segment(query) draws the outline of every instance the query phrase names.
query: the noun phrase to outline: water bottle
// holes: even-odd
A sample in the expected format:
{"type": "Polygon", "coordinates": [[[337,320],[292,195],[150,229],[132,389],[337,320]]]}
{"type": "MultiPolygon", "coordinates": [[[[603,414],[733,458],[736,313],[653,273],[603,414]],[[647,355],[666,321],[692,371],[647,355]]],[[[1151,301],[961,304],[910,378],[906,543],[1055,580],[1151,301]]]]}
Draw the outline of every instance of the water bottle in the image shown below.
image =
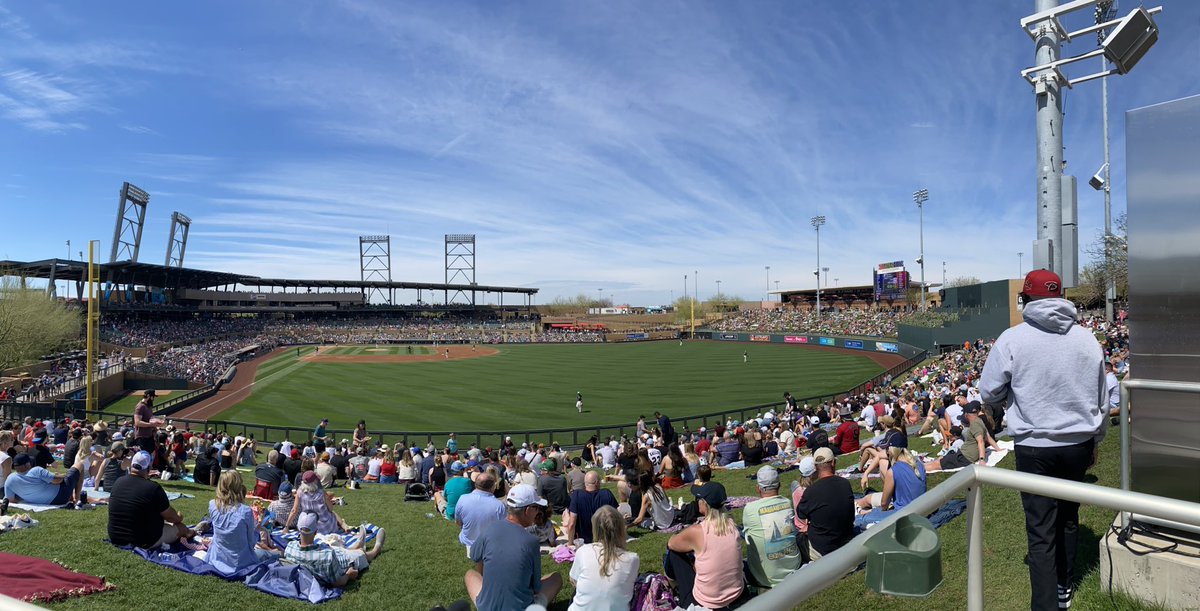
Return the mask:
{"type": "Polygon", "coordinates": [[[434,514],[430,513],[427,513],[425,517],[430,519],[434,518],[434,514]]]}

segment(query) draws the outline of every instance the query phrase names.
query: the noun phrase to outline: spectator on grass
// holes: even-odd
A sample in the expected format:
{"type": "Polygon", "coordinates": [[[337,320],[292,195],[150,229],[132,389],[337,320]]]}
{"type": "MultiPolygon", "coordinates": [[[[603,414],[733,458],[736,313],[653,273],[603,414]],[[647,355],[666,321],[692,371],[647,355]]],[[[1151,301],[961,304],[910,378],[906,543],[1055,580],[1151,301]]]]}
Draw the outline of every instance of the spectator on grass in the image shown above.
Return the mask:
{"type": "MultiPolygon", "coordinates": [[[[791,502],[793,507],[798,506],[807,488],[811,486],[815,481],[816,468],[814,458],[810,455],[802,458],[798,464],[798,470],[800,477],[791,483],[791,502]]],[[[808,535],[808,521],[795,514],[794,523],[797,533],[797,541],[803,565],[810,561],[808,535]]]]}
{"type": "Polygon", "coordinates": [[[331,499],[319,485],[319,480],[314,472],[308,471],[303,474],[296,496],[296,501],[287,520],[287,524],[298,524],[297,520],[301,513],[310,513],[318,518],[314,525],[318,534],[326,534],[343,532],[349,529],[343,519],[335,513],[331,499]]]}
{"type": "Polygon", "coordinates": [[[108,521],[107,532],[110,542],[118,546],[130,546],[152,549],[175,542],[182,538],[189,538],[195,534],[185,523],[182,515],[171,506],[166,494],[160,485],[151,479],[152,455],[140,450],[133,458],[129,475],[118,479],[111,490],[108,502],[108,521]]]}
{"type": "Polygon", "coordinates": [[[368,434],[366,427],[365,420],[359,420],[353,433],[353,446],[355,449],[360,448],[367,448],[368,441],[372,438],[368,434]]]}
{"type": "Polygon", "coordinates": [[[780,483],[778,470],[766,464],[757,471],[756,486],[760,499],[747,503],[743,512],[743,523],[747,545],[748,577],[753,584],[762,587],[773,587],[801,566],[801,557],[794,528],[794,510],[789,500],[779,494],[780,483]]]}
{"type": "Polygon", "coordinates": [[[69,432],[69,437],[64,446],[63,464],[75,464],[77,455],[80,448],[80,441],[83,435],[83,428],[74,428],[69,432]]]}
{"type": "Polygon", "coordinates": [[[454,512],[456,503],[461,496],[470,492],[472,488],[472,481],[464,474],[465,467],[460,461],[451,462],[452,477],[446,481],[443,489],[434,494],[435,506],[444,517],[450,520],[455,520],[454,512]]]}
{"type": "Polygon", "coordinates": [[[337,470],[332,466],[329,452],[322,452],[314,469],[318,477],[322,488],[327,490],[333,487],[334,483],[337,478],[337,470]]]}
{"type": "Polygon", "coordinates": [[[744,591],[741,544],[737,525],[724,511],[726,495],[723,486],[708,484],[698,490],[698,508],[703,520],[682,530],[668,540],[665,562],[667,577],[673,581],[678,591],[678,606],[687,608],[695,604],[714,610],[726,609],[740,598],[744,591]]]}
{"type": "Polygon", "coordinates": [[[972,464],[986,464],[986,446],[990,445],[995,449],[1000,449],[990,438],[983,422],[980,418],[980,405],[976,402],[970,402],[963,410],[961,418],[965,425],[962,431],[962,445],[960,449],[950,451],[939,459],[932,461],[926,465],[929,471],[939,471],[963,468],[972,464]]]}
{"type": "Polygon", "coordinates": [[[582,488],[571,493],[568,509],[564,514],[563,522],[564,529],[568,543],[574,546],[574,541],[581,538],[584,543],[593,542],[592,520],[594,515],[603,507],[610,507],[616,509],[618,505],[617,500],[609,490],[601,488],[599,474],[593,471],[588,471],[584,477],[584,484],[582,488]]]}
{"type": "MultiPolygon", "coordinates": [[[[391,484],[398,483],[398,469],[393,449],[388,449],[383,458],[383,462],[380,466],[380,474],[379,478],[380,483],[391,484]]],[[[400,447],[401,452],[406,455],[408,451],[400,447]]]]}
{"type": "Polygon", "coordinates": [[[341,448],[330,455],[328,463],[334,470],[334,480],[345,480],[350,479],[349,472],[349,462],[350,456],[345,452],[341,448]]]}
{"type": "Polygon", "coordinates": [[[131,459],[123,442],[114,442],[110,447],[108,455],[100,465],[99,472],[99,480],[96,489],[111,491],[117,481],[128,474],[131,459]]]}
{"type": "Polygon", "coordinates": [[[927,479],[924,465],[910,453],[908,448],[894,446],[888,449],[890,468],[883,471],[883,481],[882,492],[868,494],[856,502],[858,509],[868,512],[856,518],[856,525],[864,528],[885,518],[893,512],[906,506],[926,491],[927,479]]]}
{"type": "Polygon", "coordinates": [[[273,544],[268,533],[261,523],[255,520],[251,507],[244,503],[247,492],[240,473],[236,471],[226,471],[220,478],[214,499],[210,501],[206,520],[211,526],[214,532],[204,561],[223,573],[230,574],[278,557],[281,552],[273,544]]]}
{"type": "Polygon", "coordinates": [[[487,523],[505,519],[505,503],[494,496],[496,481],[494,471],[490,469],[477,475],[474,481],[474,490],[460,497],[456,503],[454,511],[455,522],[460,528],[459,540],[466,548],[469,556],[471,546],[478,537],[482,529],[487,523]]]}
{"type": "Polygon", "coordinates": [[[382,447],[376,449],[367,464],[367,471],[362,479],[367,482],[378,482],[380,478],[380,473],[387,447],[382,447]]]}
{"type": "Polygon", "coordinates": [[[329,438],[326,430],[329,422],[328,418],[323,418],[318,425],[314,428],[313,437],[313,446],[317,449],[318,453],[325,451],[329,438]]]}
{"type": "Polygon", "coordinates": [[[12,457],[8,452],[13,448],[14,440],[14,433],[10,430],[0,430],[0,495],[4,492],[5,483],[7,479],[12,472],[12,457]]]}
{"type": "Polygon", "coordinates": [[[158,426],[165,424],[164,420],[154,417],[153,404],[155,397],[155,391],[152,389],[144,391],[142,398],[136,406],[133,415],[133,425],[135,429],[135,445],[142,450],[153,454],[155,449],[155,438],[158,426]]]}
{"type": "Polygon", "coordinates": [[[18,453],[12,459],[11,471],[4,481],[4,497],[13,502],[40,505],[61,505],[69,503],[73,504],[78,501],[83,479],[82,470],[84,465],[79,461],[64,475],[55,475],[44,468],[34,465],[34,459],[27,453],[18,453]]]}
{"type": "Polygon", "coordinates": [[[209,446],[204,448],[196,459],[193,471],[193,479],[195,483],[215,487],[219,480],[221,469],[217,458],[218,452],[218,448],[214,446],[209,446]]]}
{"type": "Polygon", "coordinates": [[[402,448],[398,452],[400,456],[396,465],[397,473],[397,483],[405,485],[411,483],[417,480],[416,474],[417,466],[412,450],[402,448]]]}
{"type": "Polygon", "coordinates": [[[542,578],[540,550],[536,538],[525,530],[534,523],[535,513],[541,507],[546,507],[548,502],[539,498],[534,487],[526,485],[513,486],[506,499],[507,514],[505,519],[487,523],[470,549],[469,558],[477,564],[463,578],[470,597],[478,609],[509,611],[522,611],[534,603],[545,606],[556,597],[562,586],[562,577],[556,572],[542,578]]]}
{"type": "Polygon", "coordinates": [[[860,433],[861,429],[858,423],[851,419],[847,419],[838,426],[834,437],[831,441],[830,448],[835,455],[849,454],[859,451],[860,447],[860,433]]]}
{"type": "Polygon", "coordinates": [[[853,537],[854,505],[855,501],[850,483],[836,474],[836,458],[830,448],[820,448],[813,455],[817,480],[806,488],[796,508],[796,517],[807,521],[807,529],[809,544],[809,558],[815,560],[840,548],[853,537]]]}
{"type": "Polygon", "coordinates": [[[331,546],[316,543],[315,538],[320,532],[321,519],[316,513],[302,512],[297,519],[297,525],[300,535],[299,541],[290,541],[284,552],[284,558],[288,561],[302,566],[309,570],[320,583],[328,587],[343,587],[358,578],[381,553],[386,531],[379,529],[376,533],[374,545],[370,551],[364,551],[366,536],[358,537],[355,545],[350,548],[331,546]]]}
{"type": "Polygon", "coordinates": [[[271,450],[268,455],[268,461],[255,469],[256,484],[254,490],[254,496],[268,500],[274,500],[278,489],[286,476],[284,471],[276,465],[281,462],[277,451],[271,450]]]}
{"type": "Polygon", "coordinates": [[[349,460],[349,465],[351,472],[351,478],[357,481],[366,481],[369,471],[370,458],[366,457],[367,449],[362,446],[356,450],[355,456],[349,460]]]}
{"type": "Polygon", "coordinates": [[[290,483],[285,480],[281,484],[278,490],[277,499],[271,502],[268,506],[268,511],[273,514],[275,523],[287,529],[294,528],[294,524],[286,523],[289,517],[295,504],[295,497],[294,490],[290,483]]]}
{"type": "Polygon", "coordinates": [[[555,513],[561,513],[566,510],[570,500],[567,488],[567,481],[565,477],[557,472],[555,459],[547,458],[540,466],[542,472],[537,481],[537,491],[540,497],[547,500],[551,509],[555,513]]]}
{"type": "Polygon", "coordinates": [[[652,473],[642,472],[637,475],[637,489],[640,501],[640,509],[632,521],[633,525],[650,530],[665,530],[674,524],[676,516],[676,511],[662,487],[655,482],[652,473]]]}
{"type": "Polygon", "coordinates": [[[569,577],[576,590],[568,611],[603,611],[624,610],[629,608],[640,566],[640,557],[626,548],[627,531],[625,521],[621,515],[613,506],[603,505],[594,512],[589,521],[588,533],[594,533],[594,540],[577,549],[569,577]]]}

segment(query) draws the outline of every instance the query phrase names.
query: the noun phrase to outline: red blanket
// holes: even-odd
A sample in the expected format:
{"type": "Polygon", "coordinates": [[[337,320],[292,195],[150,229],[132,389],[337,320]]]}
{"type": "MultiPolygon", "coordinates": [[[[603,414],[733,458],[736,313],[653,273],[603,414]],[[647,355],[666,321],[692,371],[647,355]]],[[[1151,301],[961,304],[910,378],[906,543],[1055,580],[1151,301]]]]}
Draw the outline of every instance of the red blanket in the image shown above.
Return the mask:
{"type": "Polygon", "coordinates": [[[0,566],[5,567],[0,573],[0,593],[10,597],[30,602],[50,602],[105,591],[116,587],[101,578],[91,576],[69,570],[49,560],[5,553],[0,553],[0,566]]]}

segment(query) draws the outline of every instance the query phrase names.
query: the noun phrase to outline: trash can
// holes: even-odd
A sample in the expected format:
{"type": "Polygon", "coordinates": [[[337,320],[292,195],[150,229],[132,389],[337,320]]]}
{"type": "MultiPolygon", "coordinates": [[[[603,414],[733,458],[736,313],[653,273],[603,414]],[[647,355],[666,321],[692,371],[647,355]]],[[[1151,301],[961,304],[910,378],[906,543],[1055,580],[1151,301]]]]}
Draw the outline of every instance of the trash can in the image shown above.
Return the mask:
{"type": "Polygon", "coordinates": [[[905,515],[889,527],[879,530],[866,543],[868,554],[866,576],[866,584],[877,593],[908,597],[925,597],[932,593],[942,582],[941,541],[936,529],[927,518],[917,515],[905,515]]]}

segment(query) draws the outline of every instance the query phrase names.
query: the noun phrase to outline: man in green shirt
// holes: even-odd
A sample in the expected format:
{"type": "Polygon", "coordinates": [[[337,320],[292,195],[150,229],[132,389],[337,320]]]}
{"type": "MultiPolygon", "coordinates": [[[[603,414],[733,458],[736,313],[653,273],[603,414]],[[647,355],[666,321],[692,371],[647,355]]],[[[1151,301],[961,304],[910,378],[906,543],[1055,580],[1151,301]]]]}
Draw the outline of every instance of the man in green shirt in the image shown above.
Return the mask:
{"type": "Polygon", "coordinates": [[[797,544],[794,523],[794,512],[790,500],[779,495],[780,482],[778,472],[773,466],[765,465],[757,471],[757,490],[761,498],[746,505],[743,512],[743,525],[747,544],[748,578],[751,583],[759,587],[767,588],[776,586],[785,578],[801,566],[800,551],[797,544]]]}
{"type": "Polygon", "coordinates": [[[938,471],[962,468],[974,464],[986,464],[986,447],[990,445],[994,450],[1000,450],[988,433],[985,425],[979,415],[981,406],[979,402],[973,401],[964,406],[961,418],[964,426],[962,430],[962,445],[961,449],[950,451],[941,458],[926,465],[927,471],[938,471]]]}

